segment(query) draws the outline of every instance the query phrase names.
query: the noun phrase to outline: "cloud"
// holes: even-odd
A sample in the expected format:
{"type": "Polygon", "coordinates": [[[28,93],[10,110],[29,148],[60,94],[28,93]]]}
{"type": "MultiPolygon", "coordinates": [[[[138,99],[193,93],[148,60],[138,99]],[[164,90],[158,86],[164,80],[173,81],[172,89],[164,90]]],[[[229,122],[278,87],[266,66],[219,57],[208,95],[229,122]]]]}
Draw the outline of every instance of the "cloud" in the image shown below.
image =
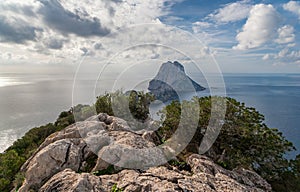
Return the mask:
{"type": "Polygon", "coordinates": [[[5,42],[21,44],[28,43],[28,41],[37,41],[37,32],[43,31],[41,25],[36,25],[34,20],[36,19],[36,11],[39,4],[33,0],[22,1],[14,0],[10,0],[8,1],[1,1],[0,6],[0,42],[4,43],[5,42]]]}
{"type": "Polygon", "coordinates": [[[94,49],[97,50],[103,49],[103,45],[100,43],[95,43],[94,45],[94,49]]]}
{"type": "Polygon", "coordinates": [[[273,39],[276,33],[279,26],[280,20],[280,16],[272,5],[258,4],[251,9],[250,14],[247,20],[245,25],[243,27],[242,31],[237,34],[236,38],[239,43],[238,44],[238,45],[233,47],[233,49],[242,50],[250,49],[252,48],[256,48],[273,39]]]}
{"type": "Polygon", "coordinates": [[[83,47],[79,49],[82,51],[82,56],[95,56],[95,52],[88,49],[89,48],[83,47]]]}
{"type": "Polygon", "coordinates": [[[271,54],[265,54],[262,59],[265,60],[269,60],[271,58],[271,54]]]}
{"type": "Polygon", "coordinates": [[[34,41],[36,38],[36,31],[42,29],[39,29],[31,25],[25,21],[19,18],[13,18],[15,17],[8,18],[0,15],[0,42],[8,42],[19,43],[21,44],[26,42],[27,41],[34,41]]]}
{"type": "Polygon", "coordinates": [[[214,24],[207,22],[197,21],[199,22],[194,22],[192,25],[193,32],[196,33],[202,32],[204,28],[205,29],[210,27],[214,24]]]}
{"type": "Polygon", "coordinates": [[[62,48],[65,41],[66,40],[54,38],[50,38],[46,40],[45,40],[44,44],[47,48],[52,49],[60,49],[62,48]]]}
{"type": "Polygon", "coordinates": [[[5,52],[7,53],[4,53],[0,55],[2,58],[3,59],[7,60],[11,60],[13,56],[13,54],[9,52],[5,52]]]}
{"type": "Polygon", "coordinates": [[[251,8],[251,5],[250,5],[248,0],[242,0],[244,1],[240,1],[233,3],[227,4],[222,8],[218,9],[215,13],[209,15],[208,18],[210,18],[219,23],[225,23],[238,21],[243,19],[247,18],[248,15],[251,8]]]}
{"type": "Polygon", "coordinates": [[[294,27],[289,25],[286,25],[278,29],[278,38],[274,41],[280,44],[285,44],[294,42],[295,40],[294,27]]]}
{"type": "Polygon", "coordinates": [[[296,14],[299,18],[300,20],[300,2],[298,1],[289,1],[289,2],[283,5],[283,7],[284,9],[293,13],[296,14]]]}
{"type": "Polygon", "coordinates": [[[263,59],[266,60],[273,60],[275,64],[300,64],[300,50],[292,50],[287,47],[283,49],[276,54],[267,54],[263,56],[263,59]]]}
{"type": "Polygon", "coordinates": [[[200,51],[200,55],[201,57],[205,57],[209,55],[215,55],[216,53],[217,52],[213,50],[209,47],[205,46],[201,48],[200,51]]]}
{"type": "Polygon", "coordinates": [[[80,12],[83,14],[79,14],[80,10],[76,13],[70,11],[66,9],[62,6],[58,0],[40,0],[42,5],[39,11],[43,18],[43,21],[50,27],[66,35],[70,34],[74,34],[85,37],[90,36],[104,36],[110,33],[110,30],[103,26],[102,25],[99,18],[92,17],[86,12],[80,12]]]}
{"type": "Polygon", "coordinates": [[[6,2],[1,2],[0,6],[0,10],[3,11],[7,12],[9,11],[11,12],[20,14],[28,16],[35,17],[36,15],[34,11],[34,7],[33,5],[23,4],[23,5],[19,3],[12,1],[8,1],[6,2]]]}
{"type": "MultiPolygon", "coordinates": [[[[70,64],[77,63],[82,55],[87,56],[91,61],[99,63],[104,62],[123,49],[134,44],[163,44],[183,50],[194,55],[199,55],[199,52],[204,55],[209,53],[208,49],[200,49],[198,45],[190,45],[196,42],[190,40],[187,45],[188,35],[171,28],[160,21],[160,18],[167,17],[171,12],[171,8],[173,4],[183,0],[154,0],[150,1],[140,0],[130,0],[126,1],[120,0],[109,1],[103,0],[96,1],[92,0],[85,0],[84,3],[73,0],[27,0],[27,7],[34,3],[31,13],[28,8],[21,10],[19,8],[23,2],[18,0],[10,0],[11,5],[6,7],[6,12],[0,12],[0,16],[6,20],[0,20],[0,39],[6,41],[0,42],[0,45],[4,47],[15,55],[24,55],[28,56],[28,63],[32,63],[51,64],[59,62],[65,64],[70,64]],[[8,44],[7,41],[20,43],[17,45],[12,43],[8,44]],[[5,24],[1,26],[1,22],[5,24]],[[19,36],[23,38],[14,37],[19,36]]],[[[138,59],[143,60],[147,58],[153,59],[172,60],[183,57],[180,53],[173,50],[162,47],[155,49],[139,49],[133,52],[129,52],[132,58],[127,63],[125,59],[119,63],[129,64],[138,59]]]]}

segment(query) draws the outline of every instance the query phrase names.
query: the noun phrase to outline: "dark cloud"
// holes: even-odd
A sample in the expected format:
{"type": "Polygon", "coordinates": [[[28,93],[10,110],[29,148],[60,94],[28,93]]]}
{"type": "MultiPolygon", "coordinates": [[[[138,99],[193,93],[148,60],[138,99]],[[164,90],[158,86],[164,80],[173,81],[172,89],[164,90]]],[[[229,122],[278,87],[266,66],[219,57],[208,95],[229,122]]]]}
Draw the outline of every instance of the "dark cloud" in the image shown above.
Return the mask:
{"type": "Polygon", "coordinates": [[[83,47],[79,49],[83,52],[84,55],[88,53],[89,50],[87,48],[83,47]]]}
{"type": "Polygon", "coordinates": [[[94,49],[97,50],[103,49],[103,45],[100,43],[95,43],[94,45],[94,49]]]}
{"type": "Polygon", "coordinates": [[[85,47],[83,47],[79,49],[84,53],[80,56],[94,56],[95,54],[95,52],[91,51],[85,47]]]}
{"type": "Polygon", "coordinates": [[[63,47],[64,41],[65,40],[59,39],[51,39],[47,41],[45,42],[47,43],[43,43],[48,47],[46,48],[55,49],[61,49],[63,47]]]}
{"type": "Polygon", "coordinates": [[[5,42],[24,43],[27,41],[35,41],[36,37],[36,30],[42,30],[32,26],[31,26],[23,20],[21,19],[14,18],[9,20],[5,17],[4,16],[0,16],[0,42],[5,42]]]}
{"type": "Polygon", "coordinates": [[[109,0],[112,2],[119,3],[123,2],[123,0],[109,0]]]}
{"type": "Polygon", "coordinates": [[[40,8],[39,12],[43,17],[44,22],[51,28],[61,32],[65,35],[71,34],[75,34],[81,36],[104,36],[110,33],[110,30],[102,26],[99,19],[94,17],[92,19],[87,13],[84,17],[75,12],[75,13],[65,9],[57,0],[39,0],[42,4],[41,8],[40,8]]]}

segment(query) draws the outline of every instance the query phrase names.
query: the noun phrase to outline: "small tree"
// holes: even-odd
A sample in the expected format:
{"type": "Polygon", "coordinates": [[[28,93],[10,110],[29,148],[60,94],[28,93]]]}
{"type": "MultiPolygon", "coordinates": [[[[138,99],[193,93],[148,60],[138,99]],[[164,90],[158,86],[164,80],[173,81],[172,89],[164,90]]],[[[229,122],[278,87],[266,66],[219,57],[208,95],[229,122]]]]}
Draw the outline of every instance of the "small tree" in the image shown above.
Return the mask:
{"type": "Polygon", "coordinates": [[[149,116],[149,106],[152,100],[153,102],[155,97],[148,93],[133,91],[129,91],[131,92],[124,93],[120,91],[116,91],[116,92],[97,97],[97,100],[95,106],[97,114],[98,113],[106,113],[109,115],[113,115],[122,118],[126,119],[124,120],[132,121],[133,119],[141,121],[145,121],[149,116]]]}

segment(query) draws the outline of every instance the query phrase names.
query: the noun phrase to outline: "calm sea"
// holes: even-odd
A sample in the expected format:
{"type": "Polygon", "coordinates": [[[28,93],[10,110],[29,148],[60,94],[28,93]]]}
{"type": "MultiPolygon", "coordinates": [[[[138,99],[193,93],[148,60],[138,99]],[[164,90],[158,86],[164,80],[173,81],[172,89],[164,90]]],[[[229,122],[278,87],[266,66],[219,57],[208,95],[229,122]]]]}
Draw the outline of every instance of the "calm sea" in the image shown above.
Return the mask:
{"type": "MultiPolygon", "coordinates": [[[[0,152],[3,151],[17,139],[21,137],[26,131],[33,127],[55,121],[58,115],[61,111],[69,109],[72,104],[73,75],[41,75],[0,73],[0,152]]],[[[292,141],[298,150],[296,153],[290,154],[291,157],[300,152],[300,74],[225,74],[224,77],[228,96],[235,98],[249,106],[255,107],[260,112],[265,115],[266,122],[269,127],[278,128],[288,140],[292,141]]],[[[95,102],[95,96],[94,92],[95,82],[87,78],[83,78],[76,82],[76,90],[81,90],[76,93],[74,104],[79,103],[89,104],[95,102]]],[[[111,85],[108,83],[103,83],[104,87],[111,85]]]]}

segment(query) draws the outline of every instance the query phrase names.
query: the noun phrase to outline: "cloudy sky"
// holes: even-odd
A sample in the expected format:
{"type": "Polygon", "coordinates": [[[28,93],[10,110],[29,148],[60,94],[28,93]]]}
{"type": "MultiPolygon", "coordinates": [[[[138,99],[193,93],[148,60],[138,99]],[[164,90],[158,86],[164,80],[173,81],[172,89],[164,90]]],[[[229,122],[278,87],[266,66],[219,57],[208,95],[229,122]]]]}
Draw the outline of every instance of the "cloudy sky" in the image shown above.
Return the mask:
{"type": "Polygon", "coordinates": [[[265,73],[272,72],[279,73],[283,72],[300,73],[300,1],[244,0],[240,1],[218,0],[97,0],[1,0],[0,5],[0,71],[10,72],[23,71],[48,71],[60,69],[75,69],[81,62],[89,69],[92,65],[103,66],[107,63],[115,63],[114,67],[121,65],[126,66],[133,63],[146,63],[150,61],[160,63],[169,60],[177,60],[187,65],[192,61],[201,68],[215,70],[216,63],[224,73],[244,72],[254,72],[265,73]]]}

